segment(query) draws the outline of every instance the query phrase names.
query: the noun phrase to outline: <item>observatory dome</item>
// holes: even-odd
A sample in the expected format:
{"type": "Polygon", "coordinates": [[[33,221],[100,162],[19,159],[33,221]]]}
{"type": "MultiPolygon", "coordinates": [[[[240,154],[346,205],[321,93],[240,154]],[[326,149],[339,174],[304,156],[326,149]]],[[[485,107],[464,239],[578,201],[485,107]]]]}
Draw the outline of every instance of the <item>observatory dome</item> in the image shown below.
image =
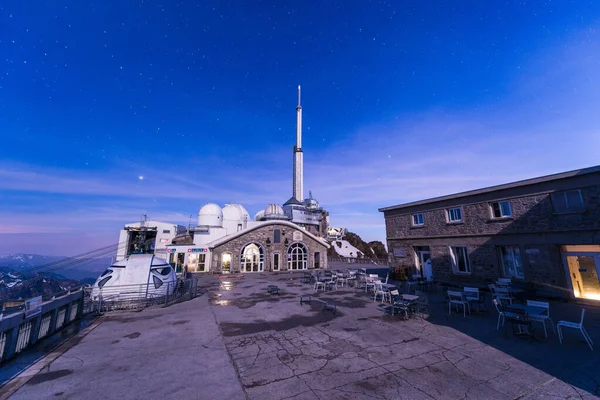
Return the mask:
{"type": "Polygon", "coordinates": [[[255,214],[254,219],[256,221],[261,221],[265,214],[265,212],[264,210],[260,210],[255,214]]]}
{"type": "Polygon", "coordinates": [[[208,203],[201,207],[198,213],[198,226],[211,226],[215,227],[217,226],[221,227],[224,215],[223,210],[216,204],[212,203],[208,203]]]}
{"type": "Polygon", "coordinates": [[[232,221],[247,221],[250,219],[249,214],[243,206],[239,204],[226,204],[222,210],[223,220],[232,221]]]}
{"type": "Polygon", "coordinates": [[[280,205],[276,204],[269,204],[266,208],[263,213],[263,220],[289,220],[289,217],[285,215],[283,208],[280,205]]]}
{"type": "Polygon", "coordinates": [[[269,204],[266,208],[264,212],[265,216],[279,216],[279,215],[283,216],[284,214],[282,207],[277,204],[269,204]]]}

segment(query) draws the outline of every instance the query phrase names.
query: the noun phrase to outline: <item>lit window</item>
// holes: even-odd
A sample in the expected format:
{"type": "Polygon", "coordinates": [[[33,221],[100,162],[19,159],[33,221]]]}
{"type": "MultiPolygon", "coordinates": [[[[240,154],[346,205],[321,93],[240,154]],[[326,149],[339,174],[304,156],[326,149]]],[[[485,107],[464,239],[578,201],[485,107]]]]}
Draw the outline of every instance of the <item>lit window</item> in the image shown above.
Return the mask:
{"type": "Polygon", "coordinates": [[[448,217],[448,221],[451,222],[462,222],[462,211],[460,207],[455,207],[457,208],[452,208],[447,210],[448,217]]]}
{"type": "Polygon", "coordinates": [[[413,214],[412,216],[413,222],[413,226],[419,226],[424,225],[424,214],[422,213],[418,213],[420,214],[413,214]]]}
{"type": "Polygon", "coordinates": [[[454,273],[463,274],[470,274],[471,272],[468,258],[467,247],[465,246],[451,246],[450,249],[450,254],[454,273]]]}
{"type": "Polygon", "coordinates": [[[557,213],[561,213],[584,210],[584,206],[581,191],[577,189],[573,190],[551,193],[551,198],[554,210],[557,213]]]}
{"type": "Polygon", "coordinates": [[[524,274],[522,261],[520,253],[519,247],[515,246],[500,246],[500,252],[504,275],[507,277],[514,277],[524,279],[524,274]]]}
{"type": "Polygon", "coordinates": [[[511,208],[510,201],[499,201],[501,202],[497,202],[491,203],[492,214],[493,218],[501,218],[510,217],[512,216],[512,212],[511,208]]]}

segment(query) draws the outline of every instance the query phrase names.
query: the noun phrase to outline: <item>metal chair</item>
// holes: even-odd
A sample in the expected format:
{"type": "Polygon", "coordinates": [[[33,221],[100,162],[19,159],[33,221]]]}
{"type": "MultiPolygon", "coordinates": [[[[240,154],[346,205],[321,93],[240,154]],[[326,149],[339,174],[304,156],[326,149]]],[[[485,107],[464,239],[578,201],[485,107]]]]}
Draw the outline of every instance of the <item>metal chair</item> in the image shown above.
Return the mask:
{"type": "Polygon", "coordinates": [[[593,351],[593,344],[592,340],[587,332],[584,327],[583,324],[585,313],[585,309],[582,309],[580,322],[578,323],[566,321],[559,321],[557,325],[558,334],[560,343],[562,344],[563,338],[562,332],[561,328],[564,327],[578,329],[580,330],[591,350],[593,351]]]}
{"type": "Polygon", "coordinates": [[[554,333],[556,334],[552,319],[550,318],[549,311],[549,304],[550,303],[546,302],[527,300],[527,306],[534,307],[544,308],[547,310],[543,314],[531,315],[527,315],[531,321],[542,322],[544,329],[545,336],[548,337],[547,332],[546,325],[545,321],[549,320],[554,333]]]}
{"type": "Polygon", "coordinates": [[[464,296],[463,296],[462,292],[456,291],[447,291],[449,302],[448,306],[449,314],[451,314],[451,307],[453,303],[458,313],[458,307],[460,304],[463,308],[463,316],[466,317],[466,312],[468,308],[469,315],[470,313],[471,315],[469,302],[465,300],[464,296]]]}

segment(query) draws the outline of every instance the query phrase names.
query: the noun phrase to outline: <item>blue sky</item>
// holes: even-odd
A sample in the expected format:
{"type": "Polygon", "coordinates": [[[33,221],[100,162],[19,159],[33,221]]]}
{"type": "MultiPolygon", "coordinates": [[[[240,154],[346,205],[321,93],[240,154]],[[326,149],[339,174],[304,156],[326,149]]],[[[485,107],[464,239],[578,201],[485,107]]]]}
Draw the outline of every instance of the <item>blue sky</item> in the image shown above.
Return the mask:
{"type": "Polygon", "coordinates": [[[71,255],[117,242],[119,228],[146,213],[154,219],[187,224],[205,202],[242,203],[252,215],[272,202],[283,203],[291,196],[292,149],[295,138],[296,85],[303,85],[305,186],[331,214],[332,226],[344,226],[368,240],[385,240],[384,220],[377,208],[414,200],[599,164],[600,146],[600,6],[597,2],[365,1],[284,1],[120,2],[107,0],[100,2],[62,1],[27,3],[9,0],[0,6],[0,253],[22,252],[71,255]]]}

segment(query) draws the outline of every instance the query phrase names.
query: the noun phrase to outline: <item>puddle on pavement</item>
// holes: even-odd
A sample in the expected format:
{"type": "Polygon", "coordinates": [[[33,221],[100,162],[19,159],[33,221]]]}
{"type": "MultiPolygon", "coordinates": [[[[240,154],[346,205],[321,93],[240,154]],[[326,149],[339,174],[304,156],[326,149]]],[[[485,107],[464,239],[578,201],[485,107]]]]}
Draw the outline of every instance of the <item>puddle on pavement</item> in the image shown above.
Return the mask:
{"type": "Polygon", "coordinates": [[[364,299],[364,296],[362,299],[358,299],[348,296],[341,299],[337,298],[325,297],[320,297],[319,299],[324,301],[333,302],[339,307],[352,308],[364,308],[368,304],[372,302],[368,299],[364,299]]]}

